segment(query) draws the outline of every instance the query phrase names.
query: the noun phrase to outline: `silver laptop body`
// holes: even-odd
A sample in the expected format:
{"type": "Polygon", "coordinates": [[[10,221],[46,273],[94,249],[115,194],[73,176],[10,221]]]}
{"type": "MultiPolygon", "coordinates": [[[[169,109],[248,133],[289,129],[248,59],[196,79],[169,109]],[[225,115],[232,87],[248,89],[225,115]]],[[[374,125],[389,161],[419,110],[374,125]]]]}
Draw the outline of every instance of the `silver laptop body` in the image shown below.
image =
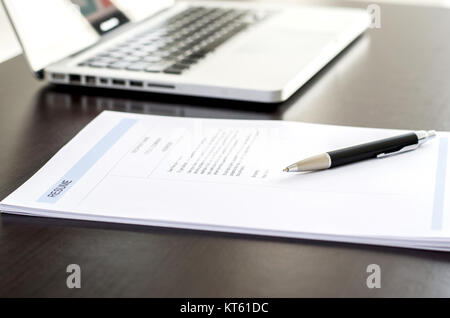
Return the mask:
{"type": "Polygon", "coordinates": [[[269,103],[280,102],[288,98],[368,27],[371,20],[366,11],[358,9],[241,2],[204,1],[175,2],[171,0],[111,0],[2,0],[5,8],[21,43],[31,69],[39,77],[54,83],[219,98],[269,103]]]}

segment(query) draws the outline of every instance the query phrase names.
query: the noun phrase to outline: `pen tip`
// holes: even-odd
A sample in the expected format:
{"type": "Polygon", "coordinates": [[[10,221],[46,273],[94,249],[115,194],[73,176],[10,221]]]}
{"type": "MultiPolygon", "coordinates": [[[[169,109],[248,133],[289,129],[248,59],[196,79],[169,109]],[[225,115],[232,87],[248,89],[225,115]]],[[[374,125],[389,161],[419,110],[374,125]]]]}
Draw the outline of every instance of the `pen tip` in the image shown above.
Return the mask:
{"type": "Polygon", "coordinates": [[[283,169],[283,172],[288,172],[289,170],[290,169],[287,168],[283,169]]]}

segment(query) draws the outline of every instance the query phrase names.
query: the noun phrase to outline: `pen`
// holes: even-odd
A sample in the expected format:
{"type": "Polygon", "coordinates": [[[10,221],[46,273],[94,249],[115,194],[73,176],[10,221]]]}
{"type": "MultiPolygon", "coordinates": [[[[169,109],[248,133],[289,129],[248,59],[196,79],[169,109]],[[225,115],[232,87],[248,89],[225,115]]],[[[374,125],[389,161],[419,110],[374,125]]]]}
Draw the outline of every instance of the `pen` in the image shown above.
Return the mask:
{"type": "Polygon", "coordinates": [[[422,144],[436,135],[435,130],[429,131],[419,131],[379,140],[332,151],[327,152],[307,158],[290,165],[282,171],[287,172],[296,172],[320,170],[327,169],[360,161],[373,158],[380,158],[417,149],[422,144]]]}

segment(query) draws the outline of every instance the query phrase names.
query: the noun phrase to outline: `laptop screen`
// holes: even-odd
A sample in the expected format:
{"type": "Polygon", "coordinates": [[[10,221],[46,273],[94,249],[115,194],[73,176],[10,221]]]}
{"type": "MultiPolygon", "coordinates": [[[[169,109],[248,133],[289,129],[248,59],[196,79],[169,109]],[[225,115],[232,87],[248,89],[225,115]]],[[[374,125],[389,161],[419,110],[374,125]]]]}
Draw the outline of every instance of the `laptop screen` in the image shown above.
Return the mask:
{"type": "Polygon", "coordinates": [[[6,10],[32,71],[37,73],[49,65],[78,52],[96,43],[104,33],[112,30],[129,21],[135,22],[143,19],[160,10],[173,4],[173,0],[46,0],[33,1],[27,0],[2,0],[6,10]]]}

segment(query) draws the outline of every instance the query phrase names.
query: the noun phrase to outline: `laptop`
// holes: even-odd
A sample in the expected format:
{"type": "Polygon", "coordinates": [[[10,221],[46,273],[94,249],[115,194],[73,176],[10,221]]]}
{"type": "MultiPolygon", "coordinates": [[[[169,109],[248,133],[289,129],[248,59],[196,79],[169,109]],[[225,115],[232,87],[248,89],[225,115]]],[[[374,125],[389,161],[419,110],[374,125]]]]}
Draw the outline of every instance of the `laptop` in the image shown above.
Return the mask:
{"type": "Polygon", "coordinates": [[[32,72],[40,79],[59,84],[95,87],[208,97],[268,103],[277,103],[287,99],[366,29],[370,23],[370,17],[366,11],[361,9],[246,2],[149,0],[2,0],[8,16],[18,37],[32,72]]]}

